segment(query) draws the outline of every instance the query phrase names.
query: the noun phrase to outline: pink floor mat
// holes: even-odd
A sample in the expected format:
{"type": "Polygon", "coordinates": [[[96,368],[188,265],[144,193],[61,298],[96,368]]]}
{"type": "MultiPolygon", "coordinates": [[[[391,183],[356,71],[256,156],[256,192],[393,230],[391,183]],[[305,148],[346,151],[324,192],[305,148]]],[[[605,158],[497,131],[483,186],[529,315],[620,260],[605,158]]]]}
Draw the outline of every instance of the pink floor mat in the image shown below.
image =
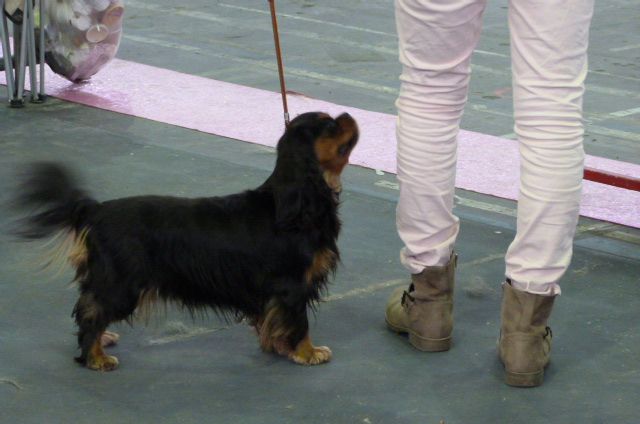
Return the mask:
{"type": "MultiPolygon", "coordinates": [[[[74,84],[54,74],[47,68],[46,85],[48,94],[68,101],[248,142],[274,147],[284,128],[280,94],[116,59],[88,83],[74,84]]],[[[508,199],[517,199],[519,171],[517,141],[462,130],[459,137],[459,154],[456,187],[508,199]]],[[[358,121],[361,131],[361,140],[350,161],[355,165],[391,173],[396,173],[395,116],[330,103],[301,96],[288,96],[291,117],[309,111],[324,111],[334,115],[347,111],[358,121]]],[[[597,183],[585,181],[580,215],[597,219],[640,228],[640,193],[597,183]]],[[[640,178],[640,165],[588,156],[585,164],[590,167],[636,178],[640,178]]],[[[0,83],[6,82],[2,72],[0,83]]],[[[27,106],[23,113],[28,113],[31,106],[27,106]]]]}

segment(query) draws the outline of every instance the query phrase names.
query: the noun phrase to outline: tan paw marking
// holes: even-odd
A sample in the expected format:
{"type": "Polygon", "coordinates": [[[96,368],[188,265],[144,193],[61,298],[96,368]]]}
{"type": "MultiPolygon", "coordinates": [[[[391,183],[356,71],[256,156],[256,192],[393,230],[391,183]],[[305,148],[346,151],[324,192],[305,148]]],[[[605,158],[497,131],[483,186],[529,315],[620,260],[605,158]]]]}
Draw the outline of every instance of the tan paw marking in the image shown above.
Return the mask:
{"type": "Polygon", "coordinates": [[[317,347],[312,345],[311,341],[308,335],[298,344],[295,350],[289,354],[289,358],[296,363],[304,365],[316,365],[328,362],[331,359],[332,353],[328,347],[324,346],[317,347]]]}
{"type": "Polygon", "coordinates": [[[102,371],[111,371],[117,368],[119,363],[116,357],[105,354],[102,348],[102,337],[99,337],[94,343],[91,348],[86,361],[86,367],[93,370],[102,371]]]}
{"type": "Polygon", "coordinates": [[[98,371],[113,371],[118,367],[119,363],[118,359],[114,356],[106,355],[96,357],[92,357],[88,359],[86,364],[87,368],[98,371]]]}
{"type": "Polygon", "coordinates": [[[303,355],[296,353],[293,354],[291,359],[295,362],[302,365],[316,365],[328,362],[330,361],[332,354],[331,350],[325,346],[313,346],[311,351],[303,355]]]}

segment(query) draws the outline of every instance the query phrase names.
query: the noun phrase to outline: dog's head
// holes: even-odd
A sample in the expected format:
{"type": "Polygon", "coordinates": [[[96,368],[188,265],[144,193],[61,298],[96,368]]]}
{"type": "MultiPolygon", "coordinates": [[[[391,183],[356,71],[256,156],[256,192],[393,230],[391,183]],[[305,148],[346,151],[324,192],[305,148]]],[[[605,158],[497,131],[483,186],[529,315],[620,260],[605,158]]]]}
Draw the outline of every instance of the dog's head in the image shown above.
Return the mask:
{"type": "Polygon", "coordinates": [[[310,112],[299,115],[291,121],[284,134],[279,141],[277,162],[271,182],[276,191],[276,209],[277,219],[282,227],[305,227],[315,225],[319,215],[330,213],[342,188],[340,176],[358,139],[358,128],[356,122],[350,115],[345,113],[335,118],[321,112],[310,112]],[[333,199],[326,202],[321,199],[333,199]]]}
{"type": "Polygon", "coordinates": [[[311,163],[315,161],[326,183],[334,193],[339,193],[342,189],[340,176],[349,159],[350,155],[358,140],[359,132],[355,120],[346,112],[333,119],[330,115],[319,112],[308,112],[300,115],[291,121],[278,145],[279,156],[297,153],[295,160],[300,160],[312,158],[311,163]]]}

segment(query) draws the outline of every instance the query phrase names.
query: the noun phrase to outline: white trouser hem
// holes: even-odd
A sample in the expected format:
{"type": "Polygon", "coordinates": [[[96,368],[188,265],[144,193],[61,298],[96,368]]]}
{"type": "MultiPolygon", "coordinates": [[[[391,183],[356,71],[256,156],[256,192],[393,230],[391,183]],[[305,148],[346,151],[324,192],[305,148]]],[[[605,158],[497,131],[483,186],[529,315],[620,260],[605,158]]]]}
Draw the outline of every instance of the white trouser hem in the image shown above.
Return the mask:
{"type": "MultiPolygon", "coordinates": [[[[528,282],[524,283],[516,281],[509,279],[511,286],[517,290],[537,295],[546,296],[556,296],[561,294],[561,290],[560,286],[556,283],[536,283],[528,282]]],[[[501,284],[508,284],[508,282],[506,281],[501,284]]]]}

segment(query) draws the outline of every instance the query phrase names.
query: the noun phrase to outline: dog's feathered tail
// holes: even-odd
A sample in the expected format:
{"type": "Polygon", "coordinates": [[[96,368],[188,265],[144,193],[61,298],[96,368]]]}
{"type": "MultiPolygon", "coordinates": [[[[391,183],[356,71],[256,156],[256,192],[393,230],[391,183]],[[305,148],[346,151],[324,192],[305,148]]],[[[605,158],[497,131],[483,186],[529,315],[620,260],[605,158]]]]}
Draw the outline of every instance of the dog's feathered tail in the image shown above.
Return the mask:
{"type": "Polygon", "coordinates": [[[88,219],[99,206],[98,202],[90,197],[82,190],[70,171],[60,164],[48,162],[38,162],[30,165],[26,170],[15,199],[15,206],[27,212],[25,217],[18,221],[13,233],[17,236],[29,240],[48,238],[52,239],[43,246],[49,250],[43,253],[41,268],[57,268],[58,273],[63,270],[65,261],[69,261],[76,270],[76,281],[86,272],[86,262],[87,258],[86,239],[90,229],[88,219]]]}
{"type": "Polygon", "coordinates": [[[69,170],[60,164],[48,162],[39,162],[31,165],[27,170],[23,181],[18,190],[16,202],[19,207],[28,211],[27,217],[20,221],[19,226],[16,231],[19,236],[28,239],[38,239],[48,237],[63,231],[79,234],[86,230],[87,218],[94,209],[100,204],[80,189],[78,184],[69,170]]]}

